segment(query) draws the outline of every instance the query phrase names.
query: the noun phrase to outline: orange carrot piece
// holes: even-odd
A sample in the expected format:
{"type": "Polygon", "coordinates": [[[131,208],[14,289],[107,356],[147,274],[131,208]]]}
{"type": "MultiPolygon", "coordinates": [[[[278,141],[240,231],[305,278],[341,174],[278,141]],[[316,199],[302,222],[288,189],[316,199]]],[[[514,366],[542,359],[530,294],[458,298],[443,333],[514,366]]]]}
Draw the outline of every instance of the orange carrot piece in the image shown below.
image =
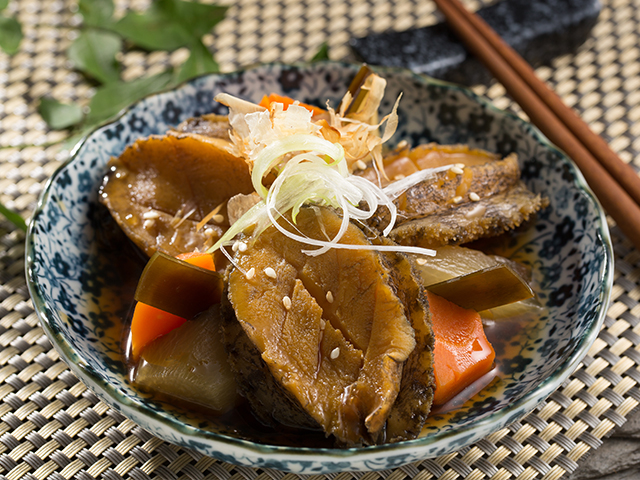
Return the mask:
{"type": "Polygon", "coordinates": [[[213,271],[215,271],[215,266],[213,258],[213,255],[207,253],[197,252],[189,252],[187,253],[180,254],[175,258],[185,261],[190,264],[198,267],[213,271]]]}
{"type": "MultiPolygon", "coordinates": [[[[266,108],[270,108],[271,103],[282,103],[284,106],[284,110],[287,110],[288,106],[293,104],[295,100],[289,97],[272,93],[269,95],[264,95],[259,105],[266,108]]],[[[299,102],[299,105],[305,108],[310,111],[315,115],[325,113],[325,110],[314,106],[299,102]]]]}
{"type": "Polygon", "coordinates": [[[436,388],[433,401],[434,405],[442,405],[452,398],[492,369],[495,357],[495,352],[485,335],[481,319],[478,313],[473,310],[464,309],[435,294],[427,293],[432,318],[433,330],[435,335],[434,368],[436,388]]]}
{"type": "Polygon", "coordinates": [[[174,329],[177,328],[187,321],[185,318],[180,317],[143,303],[138,302],[135,307],[131,327],[132,354],[135,361],[143,348],[157,338],[168,333],[174,329]]]}

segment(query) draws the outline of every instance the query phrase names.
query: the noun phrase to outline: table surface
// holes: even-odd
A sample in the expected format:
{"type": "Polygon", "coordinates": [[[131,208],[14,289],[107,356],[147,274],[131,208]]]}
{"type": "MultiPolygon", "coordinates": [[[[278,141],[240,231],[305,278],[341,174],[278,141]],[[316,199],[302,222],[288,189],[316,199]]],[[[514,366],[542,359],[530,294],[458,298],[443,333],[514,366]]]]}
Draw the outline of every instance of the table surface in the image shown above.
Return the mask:
{"type": "MultiPolygon", "coordinates": [[[[98,400],[69,371],[43,334],[28,294],[24,273],[24,234],[0,218],[0,478],[15,479],[171,478],[200,479],[292,479],[298,476],[272,470],[237,467],[158,440],[98,400]]],[[[365,478],[474,479],[640,478],[640,415],[634,415],[640,402],[640,254],[610,221],[615,253],[615,282],[611,303],[602,332],[575,374],[534,412],[526,418],[457,453],[384,472],[337,474],[329,477],[338,479],[365,478]]],[[[28,218],[48,177],[70,156],[64,140],[68,133],[49,129],[36,110],[39,98],[47,93],[60,101],[86,103],[93,92],[92,85],[71,68],[65,52],[78,30],[77,2],[66,0],[12,0],[3,14],[19,18],[26,33],[19,52],[12,57],[0,52],[0,201],[28,218]]],[[[348,38],[391,29],[401,30],[438,22],[432,2],[413,0],[240,0],[232,3],[225,20],[205,40],[225,72],[257,62],[308,60],[326,40],[331,60],[351,59],[348,38]]],[[[602,11],[591,37],[573,54],[563,56],[536,71],[636,170],[640,165],[640,0],[602,0],[602,11]]],[[[145,53],[130,51],[121,56],[126,80],[185,61],[186,51],[145,53]]],[[[498,106],[522,114],[498,84],[473,86],[475,91],[490,98],[498,106]]],[[[147,1],[116,1],[119,14],[126,8],[145,8],[147,1]]],[[[481,4],[467,2],[473,10],[481,4]]]]}

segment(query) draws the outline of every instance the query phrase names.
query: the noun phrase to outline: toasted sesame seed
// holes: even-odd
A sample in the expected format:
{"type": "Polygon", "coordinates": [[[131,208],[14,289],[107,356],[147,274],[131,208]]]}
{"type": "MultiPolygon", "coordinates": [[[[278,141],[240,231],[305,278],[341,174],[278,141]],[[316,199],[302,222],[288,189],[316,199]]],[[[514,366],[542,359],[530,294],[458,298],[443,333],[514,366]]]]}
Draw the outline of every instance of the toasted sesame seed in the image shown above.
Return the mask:
{"type": "Polygon", "coordinates": [[[463,198],[460,196],[455,196],[452,200],[453,202],[457,204],[462,202],[463,198]]]}
{"type": "Polygon", "coordinates": [[[464,169],[466,165],[463,163],[458,163],[453,166],[457,167],[461,169],[464,169]]]}
{"type": "Polygon", "coordinates": [[[474,192],[470,192],[469,195],[470,200],[475,202],[480,200],[480,198],[478,194],[474,192]]]}
{"type": "Polygon", "coordinates": [[[397,144],[396,149],[402,149],[408,146],[408,141],[404,139],[397,144]]]}
{"type": "Polygon", "coordinates": [[[401,174],[397,174],[399,175],[394,176],[394,180],[400,180],[406,177],[404,176],[406,175],[401,174]]]}
{"type": "Polygon", "coordinates": [[[454,166],[450,168],[450,170],[451,172],[459,175],[464,173],[463,169],[459,167],[455,166],[454,166]]]}
{"type": "Polygon", "coordinates": [[[152,219],[156,219],[160,217],[160,214],[156,211],[151,210],[146,212],[143,215],[143,219],[148,220],[152,219]]]}
{"type": "Polygon", "coordinates": [[[355,161],[355,167],[360,170],[365,170],[367,167],[366,163],[364,161],[360,160],[359,159],[356,163],[355,161]]]}
{"type": "Polygon", "coordinates": [[[149,220],[145,220],[143,224],[143,228],[146,229],[152,228],[155,224],[155,220],[151,219],[147,219],[149,220]]]}
{"type": "Polygon", "coordinates": [[[238,247],[238,251],[243,252],[245,252],[247,249],[248,248],[246,243],[242,242],[239,242],[238,247]]]}
{"type": "Polygon", "coordinates": [[[290,310],[292,305],[292,302],[289,296],[284,296],[282,300],[283,302],[283,304],[286,310],[290,310]]]}
{"type": "Polygon", "coordinates": [[[222,223],[224,220],[224,216],[220,214],[215,214],[217,215],[213,215],[212,220],[216,223],[222,223]]]}
{"type": "Polygon", "coordinates": [[[473,218],[478,217],[482,215],[486,212],[486,208],[485,206],[481,204],[477,204],[470,210],[465,213],[465,217],[469,218],[473,218]]]}
{"type": "Polygon", "coordinates": [[[232,246],[232,250],[233,252],[237,252],[239,247],[240,242],[239,241],[235,241],[232,246]]]}
{"type": "Polygon", "coordinates": [[[334,299],[334,297],[331,291],[328,291],[326,294],[326,299],[329,304],[333,303],[334,299]]]}
{"type": "Polygon", "coordinates": [[[334,360],[337,359],[340,354],[340,349],[341,348],[337,347],[333,349],[330,354],[330,358],[334,360]]]}
{"type": "Polygon", "coordinates": [[[418,258],[417,260],[416,258],[416,263],[420,265],[425,265],[427,262],[427,260],[423,258],[418,258]]]}
{"type": "Polygon", "coordinates": [[[270,267],[268,267],[264,269],[265,276],[266,275],[271,278],[274,279],[278,276],[277,275],[274,269],[270,267]]]}
{"type": "Polygon", "coordinates": [[[214,230],[210,228],[206,228],[203,233],[207,237],[211,237],[213,236],[215,232],[214,230]]]}
{"type": "Polygon", "coordinates": [[[251,280],[255,275],[255,269],[256,268],[252,267],[247,271],[245,276],[247,280],[251,280]]]}

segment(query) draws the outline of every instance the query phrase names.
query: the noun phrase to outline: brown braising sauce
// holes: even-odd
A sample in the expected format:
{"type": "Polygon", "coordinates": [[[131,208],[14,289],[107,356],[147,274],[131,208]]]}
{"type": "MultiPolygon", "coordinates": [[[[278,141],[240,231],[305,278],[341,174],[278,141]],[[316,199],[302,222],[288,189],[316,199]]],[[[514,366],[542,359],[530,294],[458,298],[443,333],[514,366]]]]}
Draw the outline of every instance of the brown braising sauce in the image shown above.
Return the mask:
{"type": "MultiPolygon", "coordinates": [[[[193,424],[201,428],[262,443],[288,446],[318,448],[331,448],[335,445],[331,438],[326,438],[324,432],[299,429],[279,425],[275,427],[265,426],[254,417],[247,402],[242,399],[228,412],[221,414],[205,407],[159,393],[146,391],[133,383],[145,396],[181,417],[187,418],[193,424]]],[[[95,258],[99,258],[101,263],[112,266],[114,274],[110,282],[104,286],[109,292],[109,297],[120,296],[122,304],[117,309],[122,332],[122,359],[128,379],[132,381],[137,365],[131,360],[130,337],[130,325],[134,302],[133,297],[138,279],[145,265],[147,259],[121,231],[107,212],[100,211],[100,224],[96,245],[95,258]]],[[[485,331],[496,352],[495,368],[446,404],[434,408],[433,413],[438,414],[459,408],[484,387],[498,381],[510,359],[509,351],[530,328],[538,324],[543,310],[518,317],[497,320],[485,326],[485,331]]]]}

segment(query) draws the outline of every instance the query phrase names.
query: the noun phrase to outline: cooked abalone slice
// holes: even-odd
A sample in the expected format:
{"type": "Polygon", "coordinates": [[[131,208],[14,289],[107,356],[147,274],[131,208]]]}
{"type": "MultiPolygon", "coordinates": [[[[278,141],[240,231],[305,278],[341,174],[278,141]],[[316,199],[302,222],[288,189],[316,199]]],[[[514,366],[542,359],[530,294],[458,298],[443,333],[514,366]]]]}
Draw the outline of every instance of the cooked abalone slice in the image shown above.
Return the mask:
{"type": "Polygon", "coordinates": [[[230,127],[227,115],[208,114],[190,118],[178,125],[175,129],[177,132],[184,133],[191,133],[219,139],[229,140],[229,131],[230,127]]]}
{"type": "MultiPolygon", "coordinates": [[[[242,359],[231,360],[239,376],[239,383],[260,416],[288,423],[302,411],[328,434],[333,434],[341,444],[352,445],[377,443],[385,437],[386,424],[401,387],[404,365],[414,352],[416,344],[414,321],[422,322],[422,331],[428,329],[426,305],[423,301],[404,304],[406,300],[415,300],[421,294],[406,265],[399,273],[392,270],[389,259],[374,251],[332,249],[319,256],[309,256],[302,252],[307,246],[289,238],[273,227],[269,227],[243,252],[239,251],[235,259],[239,268],[230,267],[228,274],[228,296],[229,306],[250,342],[257,350],[266,369],[242,359]],[[262,393],[250,387],[251,383],[269,384],[274,394],[281,388],[296,407],[268,411],[278,400],[262,401],[262,393]],[[405,282],[413,282],[412,292],[406,292],[405,282]],[[270,375],[274,379],[268,380],[261,378],[270,375]]],[[[335,236],[342,219],[328,208],[302,208],[296,219],[296,229],[309,237],[320,239],[335,236]]],[[[351,224],[342,239],[343,244],[371,245],[361,229],[351,224]]],[[[432,388],[432,377],[429,369],[411,380],[423,384],[422,393],[432,388]]],[[[237,331],[228,328],[226,336],[235,341],[230,347],[231,358],[237,350],[237,331]]],[[[432,349],[428,342],[421,331],[419,341],[421,348],[432,349]]]]}
{"type": "MultiPolygon", "coordinates": [[[[388,161],[389,172],[400,171],[398,163],[404,165],[401,170],[411,174],[423,168],[437,167],[451,164],[452,168],[434,175],[432,179],[421,182],[405,191],[394,200],[398,215],[395,226],[389,236],[398,243],[432,248],[444,245],[466,243],[482,237],[496,236],[520,225],[549,203],[546,199],[530,191],[520,180],[520,170],[515,153],[500,160],[483,150],[472,150],[464,146],[438,146],[430,144],[410,150],[402,149],[392,155],[388,161]]],[[[390,217],[388,209],[380,208],[368,224],[381,232],[388,224],[390,217]]],[[[369,169],[360,173],[368,179],[373,175],[369,169]]]]}
{"type": "Polygon", "coordinates": [[[420,246],[428,248],[434,248],[445,245],[457,245],[470,242],[481,238],[495,236],[518,227],[528,220],[538,211],[548,205],[548,200],[540,195],[532,193],[520,182],[503,192],[472,202],[467,202],[433,214],[411,219],[402,223],[391,231],[389,236],[399,244],[420,246]]]}
{"type": "Polygon", "coordinates": [[[154,136],[139,140],[125,150],[120,157],[112,159],[99,194],[101,202],[105,204],[126,235],[150,256],[157,250],[174,256],[180,253],[206,248],[214,243],[229,226],[225,203],[231,197],[239,193],[247,194],[253,191],[247,163],[227,152],[225,141],[194,134],[169,133],[163,136],[154,136]],[[205,228],[197,228],[198,223],[222,204],[219,213],[205,228]]]}

